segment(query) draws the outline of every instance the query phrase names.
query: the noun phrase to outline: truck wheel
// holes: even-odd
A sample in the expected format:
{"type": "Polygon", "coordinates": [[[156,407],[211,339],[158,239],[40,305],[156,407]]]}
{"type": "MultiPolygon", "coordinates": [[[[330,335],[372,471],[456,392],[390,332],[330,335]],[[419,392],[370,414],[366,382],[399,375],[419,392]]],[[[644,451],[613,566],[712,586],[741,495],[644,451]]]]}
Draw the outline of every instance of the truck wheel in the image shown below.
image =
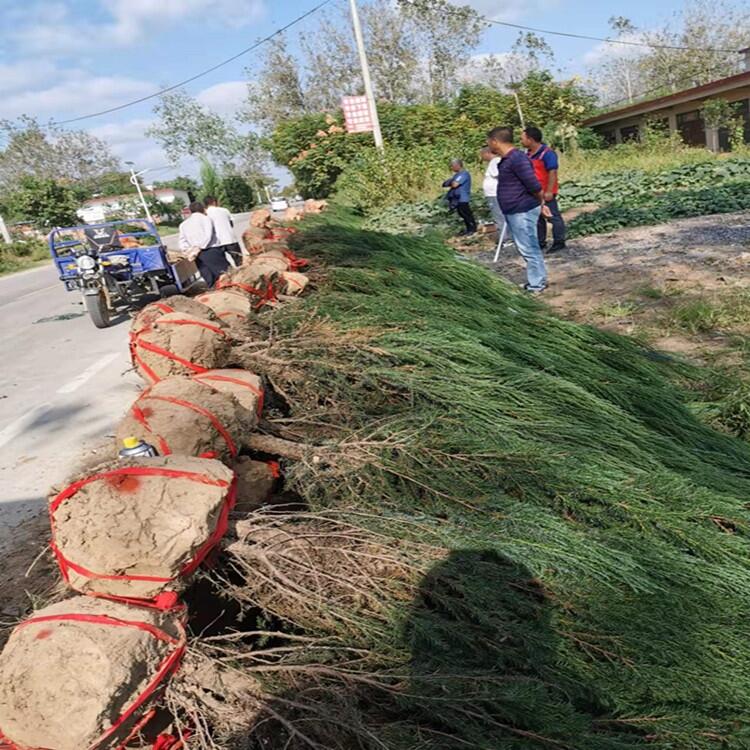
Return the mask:
{"type": "Polygon", "coordinates": [[[162,299],[180,294],[179,288],[174,284],[170,284],[164,286],[160,288],[160,295],[162,299]]]}
{"type": "Polygon", "coordinates": [[[102,329],[110,326],[110,318],[106,297],[103,291],[93,295],[84,295],[84,301],[88,314],[96,327],[102,329]]]}

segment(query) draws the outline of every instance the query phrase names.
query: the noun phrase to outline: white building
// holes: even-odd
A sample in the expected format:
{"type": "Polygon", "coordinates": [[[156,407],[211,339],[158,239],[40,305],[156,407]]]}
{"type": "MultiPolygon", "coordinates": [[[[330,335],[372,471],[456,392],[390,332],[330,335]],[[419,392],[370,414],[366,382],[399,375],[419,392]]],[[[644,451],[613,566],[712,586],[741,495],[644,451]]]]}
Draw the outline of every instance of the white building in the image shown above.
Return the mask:
{"type": "MultiPolygon", "coordinates": [[[[133,212],[133,217],[140,216],[137,193],[117,196],[101,196],[87,200],[77,212],[78,217],[86,224],[104,223],[110,220],[110,216],[133,212]]],[[[169,188],[160,188],[145,191],[146,196],[151,196],[167,206],[179,199],[186,207],[191,202],[186,191],[169,188]]]]}

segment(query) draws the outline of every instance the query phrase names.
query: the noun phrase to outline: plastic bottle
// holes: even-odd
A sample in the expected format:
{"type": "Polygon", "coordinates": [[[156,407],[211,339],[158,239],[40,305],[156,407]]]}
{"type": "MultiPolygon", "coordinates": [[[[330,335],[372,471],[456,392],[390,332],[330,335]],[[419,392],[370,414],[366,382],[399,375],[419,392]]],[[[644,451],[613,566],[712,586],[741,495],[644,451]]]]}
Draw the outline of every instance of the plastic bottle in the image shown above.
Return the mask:
{"type": "Polygon", "coordinates": [[[120,459],[131,458],[135,458],[156,457],[158,454],[155,447],[135,437],[128,437],[123,440],[123,447],[119,452],[120,459]]]}

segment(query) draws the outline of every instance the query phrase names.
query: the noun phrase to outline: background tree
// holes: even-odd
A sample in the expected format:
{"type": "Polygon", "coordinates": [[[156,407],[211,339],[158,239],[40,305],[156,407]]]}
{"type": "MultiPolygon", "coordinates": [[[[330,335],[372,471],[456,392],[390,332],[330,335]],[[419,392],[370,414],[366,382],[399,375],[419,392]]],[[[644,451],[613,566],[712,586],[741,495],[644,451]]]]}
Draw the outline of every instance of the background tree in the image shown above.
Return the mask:
{"type": "Polygon", "coordinates": [[[615,17],[609,21],[616,37],[628,38],[663,47],[635,47],[628,49],[612,45],[589,74],[601,100],[605,103],[614,101],[623,103],[636,99],[642,95],[656,96],[707,83],[713,80],[731,75],[741,70],[741,58],[735,51],[748,45],[747,31],[750,26],[750,7],[725,0],[692,0],[662,27],[651,30],[637,29],[627,18],[615,17]],[[673,49],[669,47],[683,47],[689,49],[673,49]]]}
{"type": "Polygon", "coordinates": [[[246,178],[236,174],[224,177],[222,181],[222,188],[226,201],[224,206],[234,213],[246,212],[256,205],[256,196],[251,186],[246,178]]]}
{"type": "Polygon", "coordinates": [[[14,221],[28,221],[41,230],[48,231],[57,226],[71,226],[80,223],[75,213],[79,206],[79,202],[72,188],[49,178],[43,178],[32,176],[26,176],[21,178],[15,190],[7,195],[4,201],[4,207],[8,214],[8,218],[14,221]]]}
{"type": "Polygon", "coordinates": [[[422,54],[426,59],[427,88],[430,103],[446,100],[458,89],[459,73],[469,60],[472,51],[476,48],[486,24],[474,9],[467,5],[458,6],[444,0],[397,0],[397,4],[406,17],[412,21],[422,54]]]}
{"type": "Polygon", "coordinates": [[[171,188],[177,190],[181,190],[186,192],[191,200],[196,200],[200,191],[198,183],[194,178],[187,176],[178,176],[166,181],[158,181],[153,183],[155,188],[171,188]]]}
{"type": "Polygon", "coordinates": [[[257,72],[247,71],[253,80],[249,83],[248,97],[243,118],[267,131],[273,129],[276,125],[291,117],[298,117],[310,111],[305,98],[296,60],[288,50],[286,40],[283,36],[279,36],[266,45],[261,70],[257,72]]]}
{"type": "Polygon", "coordinates": [[[117,171],[119,163],[105,142],[82,131],[68,131],[52,126],[43,127],[35,118],[24,116],[15,121],[0,120],[0,135],[5,137],[7,145],[0,153],[0,189],[8,191],[18,187],[26,177],[54,180],[69,183],[78,183],[87,191],[93,189],[97,181],[108,173],[117,171]]]}
{"type": "Polygon", "coordinates": [[[241,154],[245,145],[243,137],[237,132],[235,128],[218,115],[210,111],[182,90],[163,94],[154,110],[158,122],[145,133],[159,142],[173,163],[178,162],[181,157],[190,156],[213,160],[223,163],[230,162],[241,154]]]}

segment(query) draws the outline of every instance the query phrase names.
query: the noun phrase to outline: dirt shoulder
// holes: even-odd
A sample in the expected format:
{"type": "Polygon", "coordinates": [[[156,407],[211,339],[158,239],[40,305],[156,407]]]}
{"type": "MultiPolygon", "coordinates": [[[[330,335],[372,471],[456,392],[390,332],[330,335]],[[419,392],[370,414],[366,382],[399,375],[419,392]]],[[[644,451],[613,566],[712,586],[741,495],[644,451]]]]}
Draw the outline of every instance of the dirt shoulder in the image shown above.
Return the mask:
{"type": "MultiPolygon", "coordinates": [[[[550,282],[544,301],[568,318],[643,338],[658,348],[703,360],[709,354],[735,347],[738,338],[750,330],[750,211],[679,220],[656,226],[626,229],[614,233],[571,240],[566,250],[547,258],[550,282]]],[[[519,285],[525,280],[524,264],[511,244],[505,247],[497,264],[492,263],[494,252],[489,250],[489,240],[483,240],[482,246],[466,254],[519,285]]]]}

